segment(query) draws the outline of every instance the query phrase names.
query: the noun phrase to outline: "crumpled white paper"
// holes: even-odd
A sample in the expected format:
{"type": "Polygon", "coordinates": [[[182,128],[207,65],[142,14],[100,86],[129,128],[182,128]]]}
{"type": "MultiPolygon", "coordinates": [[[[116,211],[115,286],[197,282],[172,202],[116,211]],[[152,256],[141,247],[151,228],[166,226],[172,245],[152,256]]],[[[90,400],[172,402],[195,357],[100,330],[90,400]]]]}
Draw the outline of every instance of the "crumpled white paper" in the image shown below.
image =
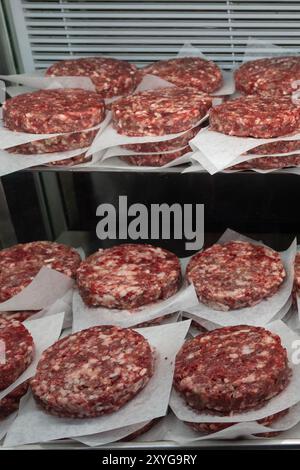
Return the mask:
{"type": "Polygon", "coordinates": [[[137,423],[146,422],[166,414],[168,406],[170,392],[172,384],[175,356],[182,345],[190,325],[190,321],[147,328],[139,329],[139,333],[145,336],[149,342],[156,350],[156,365],[154,375],[144,389],[132,400],[118,411],[98,418],[82,419],[73,419],[59,418],[48,414],[38,407],[31,396],[21,406],[18,416],[9,430],[5,440],[4,446],[14,446],[27,443],[44,442],[69,437],[84,436],[120,429],[120,422],[124,426],[129,426],[137,423]]]}
{"type": "Polygon", "coordinates": [[[63,312],[55,315],[44,317],[39,319],[23,321],[23,324],[31,334],[34,342],[35,351],[33,361],[29,366],[19,377],[16,381],[4,390],[0,391],[0,400],[4,398],[8,394],[13,391],[16,387],[20,385],[33,376],[34,376],[38,362],[44,350],[51,346],[53,343],[57,341],[61,333],[64,316],[63,312]]]}
{"type": "Polygon", "coordinates": [[[150,321],[163,316],[171,314],[184,309],[188,306],[193,307],[198,301],[194,287],[191,285],[189,286],[183,286],[176,294],[169,298],[132,311],[102,308],[90,308],[85,305],[77,290],[74,291],[73,302],[73,331],[78,331],[86,328],[91,325],[95,326],[100,325],[114,325],[122,327],[132,327],[141,323],[150,321]]]}
{"type": "MultiPolygon", "coordinates": [[[[286,277],[277,293],[270,297],[253,306],[229,311],[219,311],[211,308],[200,302],[194,307],[183,309],[187,312],[197,317],[222,326],[228,326],[242,324],[262,326],[270,322],[286,304],[291,295],[294,278],[294,260],[296,252],[296,239],[288,249],[280,254],[284,266],[286,271],[286,277]]],[[[262,244],[228,229],[217,243],[224,243],[235,240],[250,242],[256,244],[262,244]]]]}
{"type": "Polygon", "coordinates": [[[253,421],[264,418],[296,405],[300,400],[299,390],[300,384],[300,371],[299,348],[300,336],[291,330],[281,321],[275,321],[265,327],[272,332],[280,336],[282,344],[287,350],[290,366],[292,370],[292,377],[287,387],[278,395],[269,400],[264,407],[242,413],[237,413],[231,416],[218,416],[202,412],[197,412],[187,406],[183,398],[173,389],[171,394],[170,405],[177,418],[183,421],[196,422],[220,422],[220,423],[253,421]]]}
{"type": "Polygon", "coordinates": [[[25,310],[40,310],[50,306],[58,299],[64,296],[69,289],[73,288],[74,280],[67,276],[57,271],[44,266],[41,269],[32,282],[19,293],[7,301],[0,303],[0,316],[2,311],[25,310]]]}

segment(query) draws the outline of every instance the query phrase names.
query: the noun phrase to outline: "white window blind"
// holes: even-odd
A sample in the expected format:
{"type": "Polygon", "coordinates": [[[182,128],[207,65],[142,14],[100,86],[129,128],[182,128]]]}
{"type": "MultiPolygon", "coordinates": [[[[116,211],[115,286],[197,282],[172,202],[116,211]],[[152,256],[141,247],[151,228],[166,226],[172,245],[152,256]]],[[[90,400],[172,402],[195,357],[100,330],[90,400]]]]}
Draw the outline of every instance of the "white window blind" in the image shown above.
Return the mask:
{"type": "Polygon", "coordinates": [[[47,67],[57,60],[90,55],[105,55],[132,61],[139,65],[174,56],[182,44],[187,41],[200,48],[204,54],[226,69],[230,68],[241,60],[248,37],[258,38],[294,50],[297,54],[300,50],[300,1],[294,1],[147,1],[143,0],[121,1],[46,1],[10,0],[7,4],[8,17],[14,32],[21,59],[20,70],[28,71],[47,67]]]}

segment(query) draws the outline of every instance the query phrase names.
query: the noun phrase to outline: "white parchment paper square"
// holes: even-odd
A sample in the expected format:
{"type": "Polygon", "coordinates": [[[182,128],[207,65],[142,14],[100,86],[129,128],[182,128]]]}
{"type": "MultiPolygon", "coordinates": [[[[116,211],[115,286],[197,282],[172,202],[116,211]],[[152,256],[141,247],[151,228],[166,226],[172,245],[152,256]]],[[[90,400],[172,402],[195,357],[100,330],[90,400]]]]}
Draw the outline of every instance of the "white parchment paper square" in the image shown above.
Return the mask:
{"type": "Polygon", "coordinates": [[[175,356],[182,345],[190,325],[190,321],[183,322],[142,329],[138,330],[156,350],[156,365],[154,375],[144,389],[132,400],[118,411],[114,413],[97,418],[85,419],[72,419],[60,418],[47,414],[35,404],[34,400],[31,396],[21,408],[18,416],[9,430],[5,442],[5,446],[12,446],[29,443],[40,442],[45,442],[57,439],[95,434],[101,432],[105,432],[120,428],[120,422],[124,427],[150,420],[165,415],[167,411],[170,392],[172,385],[175,356]]]}

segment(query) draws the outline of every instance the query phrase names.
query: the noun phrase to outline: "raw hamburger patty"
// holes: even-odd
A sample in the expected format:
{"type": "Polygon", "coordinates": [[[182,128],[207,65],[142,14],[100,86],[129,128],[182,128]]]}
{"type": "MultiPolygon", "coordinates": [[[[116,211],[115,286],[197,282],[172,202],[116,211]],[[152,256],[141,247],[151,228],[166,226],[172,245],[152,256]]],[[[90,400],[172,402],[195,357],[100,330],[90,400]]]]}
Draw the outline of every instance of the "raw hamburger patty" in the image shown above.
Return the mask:
{"type": "Polygon", "coordinates": [[[145,91],[119,99],[112,104],[112,120],[113,126],[119,134],[130,136],[156,136],[181,132],[187,130],[192,127],[207,114],[208,109],[212,106],[212,99],[208,95],[188,89],[173,87],[169,88],[160,88],[155,90],[145,91]]]}
{"type": "Polygon", "coordinates": [[[261,94],[268,93],[274,95],[274,94],[289,95],[295,91],[292,86],[292,82],[300,79],[300,56],[289,56],[287,57],[281,57],[267,58],[250,61],[242,65],[235,73],[235,81],[237,90],[245,94],[261,94]]]}
{"type": "MultiPolygon", "coordinates": [[[[263,170],[285,168],[288,167],[296,167],[300,165],[300,153],[289,155],[284,155],[276,157],[270,156],[262,158],[256,158],[249,161],[243,162],[230,168],[236,170],[261,169],[263,170]]],[[[261,145],[247,151],[245,155],[260,154],[264,155],[275,154],[282,154],[294,151],[300,151],[300,141],[279,141],[277,142],[273,142],[266,144],[261,145]]]]}
{"type": "Polygon", "coordinates": [[[232,241],[222,245],[216,244],[196,254],[190,261],[187,267],[186,274],[188,281],[194,284],[199,300],[203,303],[216,310],[227,311],[252,306],[273,295],[278,291],[286,275],[279,253],[267,247],[240,241],[232,241]]]}
{"type": "Polygon", "coordinates": [[[274,157],[268,157],[268,156],[260,158],[255,158],[249,161],[243,162],[231,167],[231,169],[236,170],[245,170],[258,169],[265,170],[278,169],[290,167],[295,167],[300,166],[300,154],[296,154],[294,155],[274,157]]]}
{"type": "Polygon", "coordinates": [[[219,89],[223,83],[223,79],[221,71],[215,63],[198,57],[185,57],[159,61],[144,68],[140,71],[144,74],[149,74],[158,76],[170,82],[179,87],[189,87],[199,91],[210,93],[219,89]]]}
{"type": "Polygon", "coordinates": [[[139,143],[135,144],[128,144],[122,146],[125,148],[137,152],[155,153],[160,152],[164,152],[178,149],[187,146],[190,142],[200,130],[202,126],[201,125],[195,127],[191,129],[185,133],[174,139],[158,142],[139,143]]]}
{"type": "Polygon", "coordinates": [[[59,160],[54,162],[50,162],[44,165],[49,166],[66,166],[71,167],[69,166],[74,166],[86,163],[91,161],[92,160],[92,156],[90,156],[86,157],[85,154],[80,154],[80,155],[63,160],[59,160]]]}
{"type": "Polygon", "coordinates": [[[0,390],[4,390],[16,380],[27,368],[33,360],[34,350],[34,345],[32,336],[22,323],[15,320],[11,321],[6,321],[2,320],[0,327],[0,348],[1,352],[0,371],[0,390]]]}
{"type": "Polygon", "coordinates": [[[141,155],[121,156],[122,160],[129,164],[139,166],[147,166],[160,167],[190,152],[192,148],[188,145],[182,149],[177,151],[166,153],[157,154],[141,155]]]}
{"type": "Polygon", "coordinates": [[[77,271],[77,282],[80,294],[86,304],[91,307],[96,307],[100,306],[108,308],[125,309],[132,309],[170,297],[179,290],[181,278],[181,270],[178,258],[172,253],[166,250],[146,244],[142,245],[136,244],[124,244],[107,249],[98,251],[83,261],[77,271]]]}
{"type": "Polygon", "coordinates": [[[29,384],[28,380],[22,384],[17,387],[17,388],[0,400],[0,421],[8,416],[14,412],[19,408],[19,403],[21,399],[26,393],[28,389],[29,385],[29,384]]]}
{"type": "Polygon", "coordinates": [[[264,406],[271,398],[277,395],[287,386],[291,372],[289,368],[286,349],[282,346],[280,337],[263,328],[243,325],[221,328],[198,336],[184,344],[176,358],[174,381],[174,387],[182,396],[188,405],[197,410],[223,415],[229,415],[242,412],[264,406]]]}
{"type": "Polygon", "coordinates": [[[154,356],[147,340],[140,334],[130,329],[125,329],[112,326],[97,326],[68,336],[58,341],[44,352],[38,364],[36,375],[31,381],[31,388],[35,399],[46,411],[57,416],[75,418],[95,417],[116,411],[132,399],[146,386],[153,374],[154,362],[154,356]]]}
{"type": "Polygon", "coordinates": [[[148,245],[125,244],[104,250],[100,250],[83,261],[77,271],[77,282],[81,296],[86,304],[92,307],[101,306],[109,308],[128,309],[136,308],[156,301],[165,299],[173,295],[179,290],[181,278],[181,270],[178,258],[172,253],[166,250],[148,245]]]}
{"type": "MultiPolygon", "coordinates": [[[[214,422],[208,423],[200,423],[186,422],[187,425],[197,432],[215,433],[227,428],[237,423],[218,423],[214,422]]],[[[282,411],[261,419],[257,421],[257,423],[267,427],[271,426],[272,424],[276,422],[283,417],[286,416],[289,410],[287,409],[282,411]]],[[[272,431],[274,432],[259,433],[258,436],[265,437],[270,437],[270,433],[273,436],[278,434],[278,431],[272,431]]]]}
{"type": "Polygon", "coordinates": [[[300,253],[299,251],[296,255],[294,265],[295,274],[294,275],[294,289],[296,289],[296,293],[299,293],[300,291],[300,253]]]}
{"type": "Polygon", "coordinates": [[[265,144],[260,145],[254,148],[247,151],[246,154],[259,154],[263,155],[282,154],[296,151],[300,151],[300,141],[298,140],[292,140],[290,141],[282,141],[272,142],[265,144]]]}
{"type": "Polygon", "coordinates": [[[282,136],[295,132],[299,129],[300,121],[300,107],[293,104],[290,97],[286,96],[274,97],[270,96],[266,97],[254,96],[244,96],[223,103],[212,108],[209,113],[211,130],[234,136],[262,138],[270,138],[282,136]]]}
{"type": "Polygon", "coordinates": [[[89,57],[75,60],[66,60],[55,63],[46,71],[46,76],[82,76],[89,77],[95,86],[96,92],[104,98],[109,98],[130,93],[135,89],[140,80],[140,75],[136,66],[128,62],[110,58],[96,57],[89,57]]]}
{"type": "Polygon", "coordinates": [[[32,310],[30,311],[22,310],[20,311],[4,311],[0,312],[0,326],[2,322],[2,321],[7,322],[7,320],[16,320],[20,322],[22,322],[26,320],[36,313],[38,313],[38,311],[32,310]]]}
{"type": "Polygon", "coordinates": [[[18,244],[0,251],[0,302],[5,301],[22,291],[33,279],[38,273],[43,266],[56,270],[70,277],[74,277],[81,260],[80,256],[75,249],[58,243],[46,241],[38,241],[24,244],[18,244]]]}
{"type": "MultiPolygon", "coordinates": [[[[83,149],[90,146],[98,130],[86,132],[77,132],[63,135],[51,138],[27,143],[7,149],[8,152],[23,155],[42,154],[47,153],[62,152],[74,150],[81,148],[83,149]]],[[[66,162],[78,158],[83,158],[78,156],[62,161],[66,162]]],[[[53,162],[56,164],[58,162],[53,162]]]]}
{"type": "Polygon", "coordinates": [[[105,116],[105,107],[103,99],[96,93],[80,89],[54,89],[50,90],[41,90],[16,96],[6,101],[3,106],[3,118],[5,127],[13,131],[19,131],[37,134],[44,133],[64,133],[80,131],[90,128],[102,122],[105,116]]]}

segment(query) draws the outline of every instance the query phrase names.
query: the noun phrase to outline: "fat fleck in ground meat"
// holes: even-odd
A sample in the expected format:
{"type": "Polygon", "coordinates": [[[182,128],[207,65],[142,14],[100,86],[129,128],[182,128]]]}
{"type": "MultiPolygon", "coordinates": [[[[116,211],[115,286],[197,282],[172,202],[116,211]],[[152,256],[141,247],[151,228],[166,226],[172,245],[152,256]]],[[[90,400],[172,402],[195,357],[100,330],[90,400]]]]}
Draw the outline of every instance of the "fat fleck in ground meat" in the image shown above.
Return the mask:
{"type": "Polygon", "coordinates": [[[242,93],[247,94],[259,94],[284,95],[291,95],[295,90],[292,86],[293,82],[300,79],[300,56],[289,56],[287,57],[278,57],[259,59],[247,62],[240,66],[238,70],[235,73],[235,77],[236,89],[242,93]]]}
{"type": "Polygon", "coordinates": [[[77,271],[77,283],[80,294],[86,304],[91,307],[96,307],[100,306],[108,308],[125,309],[132,309],[161,300],[165,299],[173,295],[179,290],[181,279],[181,270],[178,258],[172,253],[166,250],[149,245],[129,244],[125,244],[104,250],[100,250],[83,261],[77,271]]]}
{"type": "Polygon", "coordinates": [[[221,328],[198,336],[186,342],[177,355],[174,378],[174,386],[189,406],[197,410],[204,411],[218,415],[230,416],[242,412],[255,409],[263,406],[272,398],[280,393],[288,384],[291,372],[289,368],[286,349],[282,346],[280,337],[263,328],[243,325],[221,328]]]}
{"type": "Polygon", "coordinates": [[[96,57],[89,57],[78,59],[61,61],[54,64],[46,70],[46,76],[78,76],[89,77],[95,86],[96,92],[104,98],[109,98],[130,93],[134,90],[140,81],[141,76],[136,66],[128,62],[112,58],[96,57]]]}
{"type": "Polygon", "coordinates": [[[97,326],[73,334],[58,341],[44,352],[38,364],[36,375],[31,381],[31,388],[35,399],[46,412],[62,417],[79,418],[94,417],[114,412],[131,400],[147,385],[153,374],[154,366],[154,356],[148,341],[140,334],[130,329],[124,329],[112,326],[97,326]]]}
{"type": "Polygon", "coordinates": [[[270,138],[283,136],[298,131],[300,122],[300,106],[295,105],[292,101],[290,97],[271,97],[246,96],[227,101],[212,108],[209,114],[211,130],[234,136],[262,138],[270,138]]]}
{"type": "Polygon", "coordinates": [[[220,69],[214,62],[196,57],[185,57],[166,60],[162,60],[147,66],[140,71],[144,74],[149,74],[158,76],[170,82],[179,87],[189,87],[207,93],[211,93],[217,90],[222,86],[223,80],[222,74],[220,69]]]}
{"type": "Polygon", "coordinates": [[[207,113],[212,104],[212,100],[208,95],[188,89],[173,87],[141,92],[119,99],[112,104],[112,120],[113,126],[119,134],[130,136],[156,136],[182,132],[186,131],[197,124],[207,113]]]}

